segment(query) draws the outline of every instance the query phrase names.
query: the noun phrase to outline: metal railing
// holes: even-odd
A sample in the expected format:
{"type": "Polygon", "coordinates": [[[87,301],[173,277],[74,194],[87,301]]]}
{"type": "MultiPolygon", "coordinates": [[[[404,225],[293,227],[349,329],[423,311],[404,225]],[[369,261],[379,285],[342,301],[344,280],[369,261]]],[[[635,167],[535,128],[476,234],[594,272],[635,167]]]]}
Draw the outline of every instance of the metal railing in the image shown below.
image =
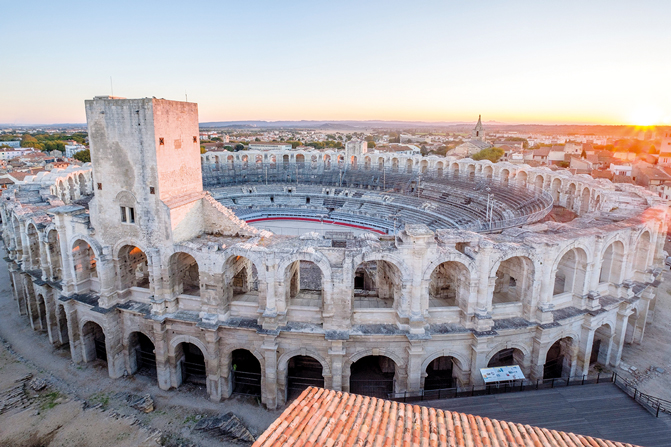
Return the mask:
{"type": "Polygon", "coordinates": [[[560,377],[562,378],[541,379],[534,381],[526,379],[500,383],[483,385],[475,385],[468,387],[460,387],[430,390],[420,390],[419,392],[411,393],[406,392],[400,393],[392,393],[388,395],[387,399],[403,402],[412,402],[428,400],[468,397],[499,394],[557,388],[570,386],[605,383],[611,383],[615,381],[616,373],[606,374],[600,373],[596,376],[560,377]]]}
{"type": "Polygon", "coordinates": [[[638,390],[628,379],[615,375],[613,382],[623,391],[651,413],[657,417],[659,417],[660,413],[664,413],[671,414],[671,401],[666,400],[661,398],[644,393],[638,390]]]}

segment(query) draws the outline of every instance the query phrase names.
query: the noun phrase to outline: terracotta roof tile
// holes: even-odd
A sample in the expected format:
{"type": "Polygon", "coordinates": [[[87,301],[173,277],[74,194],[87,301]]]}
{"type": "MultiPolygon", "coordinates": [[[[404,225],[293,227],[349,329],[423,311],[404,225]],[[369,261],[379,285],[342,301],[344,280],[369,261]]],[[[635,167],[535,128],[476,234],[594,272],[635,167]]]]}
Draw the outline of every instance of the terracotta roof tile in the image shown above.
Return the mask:
{"type": "Polygon", "coordinates": [[[632,445],[542,428],[496,420],[478,416],[395,402],[342,392],[310,387],[304,391],[256,441],[254,447],[286,446],[303,447],[407,446],[430,447],[580,447],[628,447],[632,445]]]}

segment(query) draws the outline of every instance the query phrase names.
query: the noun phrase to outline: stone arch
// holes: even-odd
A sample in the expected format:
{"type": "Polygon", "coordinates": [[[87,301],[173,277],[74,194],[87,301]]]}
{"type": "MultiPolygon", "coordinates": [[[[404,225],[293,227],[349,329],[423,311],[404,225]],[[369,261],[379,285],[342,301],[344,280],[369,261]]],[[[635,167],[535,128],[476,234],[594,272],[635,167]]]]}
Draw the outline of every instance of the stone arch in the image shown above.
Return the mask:
{"type": "MultiPolygon", "coordinates": [[[[254,302],[259,303],[259,291],[260,285],[259,274],[259,270],[254,260],[242,255],[231,255],[226,260],[224,264],[224,286],[225,302],[238,301],[254,302]]],[[[261,287],[265,291],[265,282],[261,287]]]]}
{"type": "Polygon", "coordinates": [[[566,377],[570,377],[576,365],[578,345],[578,338],[571,335],[565,335],[553,342],[549,347],[541,358],[545,358],[543,378],[548,379],[566,377]]]}
{"type": "Polygon", "coordinates": [[[488,165],[486,166],[484,166],[483,171],[484,177],[487,179],[492,179],[493,175],[493,167],[488,165]]]}
{"type": "Polygon", "coordinates": [[[574,210],[575,204],[577,185],[573,182],[571,182],[568,186],[566,194],[566,208],[572,211],[574,210]]]}
{"type": "Polygon", "coordinates": [[[428,290],[428,307],[458,307],[465,308],[469,300],[472,281],[473,272],[469,269],[468,265],[456,260],[445,261],[435,266],[431,272],[429,279],[426,283],[428,290]]]}
{"type": "Polygon", "coordinates": [[[119,282],[118,283],[120,290],[130,289],[131,287],[150,288],[150,267],[148,258],[145,252],[137,246],[129,244],[121,247],[117,255],[117,271],[119,282]]]}
{"type": "Polygon", "coordinates": [[[633,260],[632,264],[633,270],[640,272],[645,272],[648,267],[650,257],[650,253],[652,245],[651,240],[651,232],[645,229],[636,240],[635,248],[633,260]]]}
{"type": "Polygon", "coordinates": [[[231,367],[231,387],[233,392],[242,394],[262,396],[263,386],[265,375],[265,371],[262,361],[256,353],[246,347],[231,350],[229,355],[231,367]]]}
{"type": "Polygon", "coordinates": [[[32,221],[28,221],[25,226],[26,230],[26,237],[28,242],[29,266],[29,270],[35,270],[40,269],[41,259],[41,246],[40,242],[39,233],[36,226],[32,221]]]}
{"type": "Polygon", "coordinates": [[[316,360],[322,365],[323,371],[324,376],[331,375],[331,371],[330,366],[328,361],[315,350],[311,348],[305,347],[299,348],[284,352],[278,359],[277,363],[277,367],[278,371],[286,371],[289,360],[293,357],[298,356],[307,356],[312,357],[316,360]]]}
{"type": "Polygon", "coordinates": [[[510,176],[510,171],[507,169],[502,169],[499,174],[500,179],[501,181],[504,185],[508,185],[510,176]]]}
{"type": "Polygon", "coordinates": [[[553,283],[554,281],[553,296],[567,292],[579,295],[582,295],[585,287],[586,275],[586,270],[590,260],[587,254],[588,252],[584,247],[573,245],[564,249],[557,258],[553,267],[553,283]]]}
{"type": "Polygon", "coordinates": [[[391,393],[398,391],[404,385],[400,383],[404,375],[405,367],[398,363],[398,356],[393,357],[380,350],[375,350],[369,355],[362,355],[357,358],[351,357],[348,361],[347,375],[349,379],[349,391],[353,393],[385,398],[391,393]]]}
{"type": "Polygon", "coordinates": [[[77,289],[80,293],[92,289],[93,285],[89,282],[98,276],[97,269],[98,256],[93,246],[84,239],[76,238],[73,243],[71,251],[73,260],[73,276],[77,285],[77,289]]]}
{"type": "Polygon", "coordinates": [[[36,294],[36,300],[38,312],[40,331],[48,331],[47,306],[45,297],[41,294],[36,294]]]}
{"type": "Polygon", "coordinates": [[[392,350],[384,348],[367,348],[365,349],[356,351],[353,355],[348,356],[344,366],[344,370],[349,370],[352,364],[361,359],[368,356],[384,356],[390,358],[400,368],[407,368],[407,363],[404,358],[400,356],[392,350]]]}
{"type": "Polygon", "coordinates": [[[460,367],[464,370],[470,370],[471,359],[466,357],[461,353],[452,350],[446,349],[433,352],[427,355],[422,362],[421,371],[425,371],[431,362],[438,358],[443,357],[451,357],[458,361],[460,367]]]}
{"type": "Polygon", "coordinates": [[[51,272],[52,280],[57,281],[62,280],[62,260],[60,244],[60,239],[58,231],[54,228],[47,228],[46,233],[46,238],[47,248],[49,255],[51,272]]]}
{"type": "Polygon", "coordinates": [[[402,294],[403,284],[399,277],[401,274],[398,268],[395,264],[381,260],[372,260],[370,261],[364,261],[357,265],[354,271],[352,294],[352,304],[355,309],[368,308],[389,308],[398,307],[402,294]]]}
{"type": "Polygon", "coordinates": [[[535,265],[532,259],[527,256],[510,256],[505,259],[498,262],[498,266],[495,273],[496,279],[492,299],[492,304],[498,304],[518,302],[529,302],[532,298],[534,279],[535,281],[535,265]]]}
{"type": "Polygon", "coordinates": [[[516,182],[517,186],[521,187],[525,187],[527,182],[528,176],[527,172],[522,170],[520,170],[516,175],[516,182]]]}
{"type": "MultiPolygon", "coordinates": [[[[499,352],[510,350],[515,350],[517,354],[513,353],[513,359],[522,367],[525,363],[525,359],[531,358],[531,350],[526,346],[524,344],[512,342],[501,342],[494,346],[488,353],[486,357],[488,366],[499,352]]],[[[496,365],[499,366],[511,366],[509,365],[496,365]]],[[[492,365],[487,367],[493,367],[492,365]]]]}
{"type": "Polygon", "coordinates": [[[85,177],[83,173],[79,173],[78,178],[78,184],[79,188],[80,196],[85,196],[87,193],[87,183],[85,177]]]}
{"type": "Polygon", "coordinates": [[[88,363],[94,360],[99,359],[108,362],[106,346],[107,338],[103,327],[101,323],[93,319],[85,319],[80,322],[80,331],[82,343],[83,357],[84,362],[88,363]]]}
{"type": "Polygon", "coordinates": [[[200,296],[200,275],[198,263],[194,256],[184,251],[176,251],[170,256],[168,264],[170,275],[170,288],[174,296],[182,294],[193,296],[200,296]]]}
{"type": "Polygon", "coordinates": [[[538,173],[535,177],[534,182],[534,187],[539,190],[542,190],[544,186],[544,179],[543,175],[539,174],[538,173]]]}
{"type": "Polygon", "coordinates": [[[182,343],[189,343],[194,345],[198,347],[204,355],[206,362],[210,360],[215,358],[215,356],[207,350],[207,345],[202,341],[199,338],[184,334],[180,334],[175,336],[170,339],[168,346],[169,347],[168,354],[174,357],[176,347],[182,343]]]}
{"type": "Polygon", "coordinates": [[[619,240],[615,240],[608,245],[600,257],[601,261],[599,280],[600,283],[607,283],[620,284],[623,272],[625,247],[623,243],[619,240]]]}
{"type": "Polygon", "coordinates": [[[69,196],[71,201],[76,199],[77,197],[77,189],[75,185],[74,177],[72,176],[68,176],[67,180],[69,196]]]}
{"type": "Polygon", "coordinates": [[[552,180],[551,185],[551,192],[554,203],[558,205],[559,203],[560,195],[562,187],[562,180],[556,177],[552,180]]]}
{"type": "Polygon", "coordinates": [[[590,365],[597,363],[605,366],[609,366],[613,345],[613,340],[615,333],[613,324],[609,322],[605,322],[596,329],[592,344],[592,348],[589,361],[590,365]]]}
{"type": "Polygon", "coordinates": [[[581,193],[580,206],[580,213],[581,215],[589,212],[590,210],[590,198],[591,192],[588,187],[584,187],[581,193]]]}
{"type": "Polygon", "coordinates": [[[140,371],[148,373],[148,375],[153,376],[157,374],[156,366],[155,343],[152,337],[141,331],[134,331],[129,333],[126,339],[126,347],[128,351],[128,373],[134,374],[140,371]]]}

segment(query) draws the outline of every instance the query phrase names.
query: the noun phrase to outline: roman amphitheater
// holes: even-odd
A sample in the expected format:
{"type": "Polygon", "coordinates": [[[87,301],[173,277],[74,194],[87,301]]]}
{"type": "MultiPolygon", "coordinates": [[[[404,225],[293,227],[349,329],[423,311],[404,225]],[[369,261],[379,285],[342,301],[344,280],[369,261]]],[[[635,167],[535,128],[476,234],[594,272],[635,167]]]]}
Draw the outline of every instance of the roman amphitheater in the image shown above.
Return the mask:
{"type": "Polygon", "coordinates": [[[112,379],[128,374],[152,375],[163,390],[178,387],[186,381],[205,384],[212,400],[226,399],[235,393],[258,395],[270,409],[280,406],[308,384],[373,395],[469,386],[483,383],[480,368],[518,364],[529,380],[586,375],[593,365],[617,366],[625,343],[642,343],[647,320],[653,317],[657,279],[663,265],[666,207],[659,198],[641,188],[543,168],[445,157],[368,152],[355,142],[344,151],[200,152],[197,108],[196,104],[155,99],[96,98],[85,102],[93,163],[39,174],[3,193],[1,211],[3,238],[19,315],[56,345],[68,344],[73,362],[104,362],[112,379]],[[258,228],[282,222],[298,235],[279,234],[258,228]]]}

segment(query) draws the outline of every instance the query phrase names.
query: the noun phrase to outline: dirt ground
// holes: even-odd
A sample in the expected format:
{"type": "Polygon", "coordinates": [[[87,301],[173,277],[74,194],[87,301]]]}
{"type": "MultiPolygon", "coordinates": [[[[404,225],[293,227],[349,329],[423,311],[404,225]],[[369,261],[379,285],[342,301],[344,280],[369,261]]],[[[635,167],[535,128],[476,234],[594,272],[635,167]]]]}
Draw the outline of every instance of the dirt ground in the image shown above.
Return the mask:
{"type": "MultiPolygon", "coordinates": [[[[243,444],[195,431],[193,427],[202,417],[234,412],[255,437],[259,435],[280,415],[281,410],[268,411],[256,399],[237,397],[218,403],[209,401],[204,387],[187,384],[176,390],[165,391],[158,388],[154,378],[136,375],[114,380],[108,377],[104,363],[95,363],[76,365],[71,361],[68,347],[54,348],[49,342],[46,333],[33,331],[26,316],[19,316],[16,302],[13,298],[5,262],[0,259],[0,373],[0,446],[139,446],[146,447],[162,445],[173,446],[239,446],[243,444]],[[150,394],[155,404],[155,411],[147,414],[130,407],[126,400],[128,394],[141,395],[150,394]],[[20,382],[29,374],[47,383],[46,389],[36,391],[31,388],[30,381],[20,382]]],[[[6,256],[4,250],[0,250],[0,258],[6,256]]]]}
{"type": "MultiPolygon", "coordinates": [[[[0,446],[134,446],[149,447],[161,445],[172,446],[239,446],[243,444],[197,432],[192,429],[200,418],[230,411],[236,414],[256,437],[263,432],[279,415],[282,409],[268,412],[257,400],[237,397],[215,404],[208,399],[204,388],[188,384],[176,390],[164,391],[158,388],[153,378],[136,375],[115,380],[109,379],[104,363],[75,365],[70,360],[69,347],[53,348],[45,333],[33,331],[26,316],[20,316],[11,291],[5,262],[0,259],[0,382],[0,446]],[[125,402],[128,394],[142,395],[150,393],[155,403],[155,411],[146,414],[132,408],[125,402]],[[47,387],[36,392],[31,385],[32,378],[45,380],[47,387]]],[[[642,345],[626,345],[622,356],[624,364],[636,367],[635,372],[618,369],[618,373],[635,380],[642,391],[671,401],[671,272],[665,268],[663,284],[659,287],[653,323],[648,324],[642,345]],[[665,372],[656,372],[659,367],[665,372]]]]}

